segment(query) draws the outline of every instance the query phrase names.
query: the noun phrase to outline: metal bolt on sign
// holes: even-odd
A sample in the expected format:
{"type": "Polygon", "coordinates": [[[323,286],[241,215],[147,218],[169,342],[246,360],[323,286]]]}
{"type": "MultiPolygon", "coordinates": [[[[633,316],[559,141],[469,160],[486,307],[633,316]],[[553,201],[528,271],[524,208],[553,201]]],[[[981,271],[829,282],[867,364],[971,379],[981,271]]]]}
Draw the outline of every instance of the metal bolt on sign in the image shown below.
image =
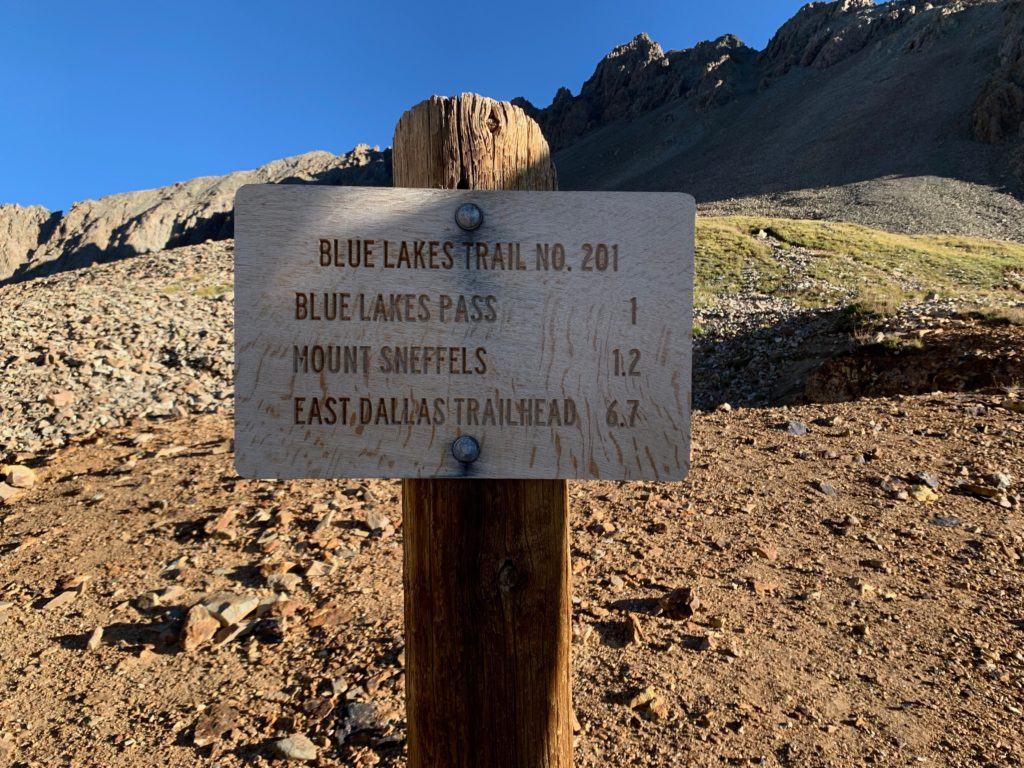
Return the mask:
{"type": "Polygon", "coordinates": [[[573,755],[571,676],[571,562],[567,479],[680,480],[688,470],[694,200],[678,193],[558,193],[555,170],[540,127],[516,106],[467,94],[427,99],[401,116],[393,143],[394,189],[247,184],[236,196],[236,468],[241,476],[290,478],[401,477],[408,768],[571,768],[573,755]],[[418,324],[374,322],[401,318],[362,299],[388,296],[417,299],[398,307],[418,324]],[[321,345],[329,320],[345,320],[345,347],[321,345]],[[355,310],[337,294],[309,289],[320,284],[338,285],[360,300],[355,310]],[[424,350],[443,350],[448,364],[422,365],[424,350]],[[342,355],[338,371],[329,363],[331,352],[342,355]],[[326,396],[326,375],[333,390],[349,396],[326,396]]]}
{"type": "Polygon", "coordinates": [[[481,225],[483,221],[483,214],[480,208],[474,203],[465,203],[458,207],[455,214],[455,220],[459,227],[466,231],[472,231],[478,229],[481,225]]]}
{"type": "Polygon", "coordinates": [[[463,435],[453,441],[451,449],[455,459],[461,463],[468,464],[475,462],[480,457],[480,446],[478,442],[474,437],[467,435],[463,435]]]}

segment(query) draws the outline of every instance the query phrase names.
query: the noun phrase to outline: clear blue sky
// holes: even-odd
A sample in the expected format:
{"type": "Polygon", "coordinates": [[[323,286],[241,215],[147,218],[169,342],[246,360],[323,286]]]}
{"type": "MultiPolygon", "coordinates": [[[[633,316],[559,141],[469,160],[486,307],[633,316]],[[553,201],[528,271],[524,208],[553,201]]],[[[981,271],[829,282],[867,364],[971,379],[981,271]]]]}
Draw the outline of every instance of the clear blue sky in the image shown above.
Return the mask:
{"type": "Polygon", "coordinates": [[[577,92],[603,55],[643,30],[669,50],[731,33],[761,50],[773,32],[803,4],[798,0],[679,0],[473,3],[431,0],[357,4],[348,2],[187,0],[75,1],[0,0],[0,201],[65,209],[74,201],[254,167],[271,160],[316,149],[345,152],[358,143],[390,145],[394,125],[403,111],[429,95],[473,91],[504,100],[523,95],[539,106],[547,106],[559,85],[577,92]]]}

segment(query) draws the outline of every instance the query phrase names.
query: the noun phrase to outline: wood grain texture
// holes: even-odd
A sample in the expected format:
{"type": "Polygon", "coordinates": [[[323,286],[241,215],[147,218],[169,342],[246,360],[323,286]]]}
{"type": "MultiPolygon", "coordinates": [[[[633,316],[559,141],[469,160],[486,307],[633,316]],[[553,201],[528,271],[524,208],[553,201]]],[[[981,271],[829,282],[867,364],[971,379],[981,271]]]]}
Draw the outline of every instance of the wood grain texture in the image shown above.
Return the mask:
{"type": "Polygon", "coordinates": [[[572,750],[570,676],[570,581],[568,547],[568,507],[565,481],[481,480],[408,480],[403,483],[407,718],[410,768],[569,768],[572,750]]]}
{"type": "Polygon", "coordinates": [[[393,152],[394,186],[448,189],[557,190],[557,180],[549,149],[538,125],[517,106],[465,92],[457,98],[432,97],[404,113],[396,127],[393,152]]]}
{"type": "MultiPolygon", "coordinates": [[[[570,665],[570,587],[567,486],[565,480],[442,480],[404,480],[403,515],[408,751],[409,768],[571,768],[572,756],[570,665]]],[[[431,99],[402,116],[394,139],[396,186],[555,188],[555,174],[540,130],[517,107],[466,94],[458,99],[431,99]],[[521,129],[505,132],[510,117],[521,129]],[[505,119],[495,129],[491,117],[505,119]]]]}
{"type": "Polygon", "coordinates": [[[690,196],[670,193],[554,193],[556,179],[548,147],[536,124],[518,107],[466,93],[457,99],[433,97],[401,116],[394,138],[395,185],[429,188],[417,191],[268,185],[241,188],[236,201],[236,467],[246,477],[363,477],[372,476],[492,478],[683,479],[689,464],[694,203],[690,196]],[[352,322],[296,320],[295,296],[305,292],[313,302],[342,294],[372,301],[376,295],[425,297],[434,313],[429,322],[352,322]],[[380,373],[383,348],[487,350],[487,372],[472,376],[380,373]],[[454,269],[385,269],[382,242],[398,249],[396,239],[449,242],[458,258],[454,269]],[[369,364],[351,372],[295,371],[295,348],[337,349],[370,348],[369,364]],[[324,268],[318,263],[317,239],[375,241],[376,268],[324,268]],[[437,306],[443,296],[494,297],[497,316],[493,323],[440,323],[437,306]],[[526,270],[464,268],[462,250],[480,245],[517,246],[526,270]],[[584,271],[585,247],[604,243],[621,252],[621,271],[584,271]],[[449,452],[451,441],[465,432],[481,442],[482,457],[472,465],[458,464],[449,452]],[[484,208],[484,226],[469,234],[455,226],[453,211],[464,200],[484,208]],[[563,271],[537,271],[537,246],[564,245],[568,267],[563,271]],[[541,402],[545,424],[501,421],[501,410],[541,402]],[[328,424],[312,415],[325,401],[346,402],[347,413],[328,424]],[[461,410],[468,398],[483,409],[489,402],[500,415],[490,423],[461,410]],[[575,410],[573,423],[551,424],[552,402],[564,423],[575,410]],[[641,355],[636,376],[629,370],[634,350],[641,355]],[[383,422],[377,417],[381,402],[388,406],[383,422]],[[431,419],[415,409],[429,403],[431,419]],[[438,401],[443,423],[433,418],[438,401]]]}
{"type": "Polygon", "coordinates": [[[639,479],[678,480],[688,471],[694,200],[679,193],[434,190],[258,185],[241,189],[236,201],[236,467],[244,477],[411,477],[639,479]],[[481,458],[469,467],[456,462],[448,447],[460,434],[471,434],[482,446],[481,458]],[[483,209],[483,226],[467,234],[456,225],[453,212],[466,201],[483,209]],[[401,247],[434,243],[433,269],[425,246],[421,268],[400,267],[401,247]],[[457,302],[484,302],[482,316],[457,318],[457,302]],[[420,354],[419,362],[399,371],[389,364],[399,352],[420,354]],[[453,365],[439,357],[454,349],[462,358],[453,365]],[[353,368],[338,369],[346,353],[353,352],[353,368]],[[322,266],[319,244],[331,250],[322,266]],[[422,363],[428,353],[434,356],[428,371],[422,363]],[[387,313],[375,316],[378,298],[387,313]],[[351,250],[359,257],[354,265],[346,260],[351,250]]]}

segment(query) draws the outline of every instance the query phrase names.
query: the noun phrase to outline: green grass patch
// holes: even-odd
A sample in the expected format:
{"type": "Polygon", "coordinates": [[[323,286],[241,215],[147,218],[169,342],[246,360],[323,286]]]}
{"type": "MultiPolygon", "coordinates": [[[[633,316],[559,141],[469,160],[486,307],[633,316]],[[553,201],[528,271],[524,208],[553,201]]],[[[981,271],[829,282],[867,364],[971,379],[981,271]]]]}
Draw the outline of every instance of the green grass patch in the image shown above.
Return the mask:
{"type": "Polygon", "coordinates": [[[772,251],[766,242],[750,235],[745,229],[725,219],[698,217],[696,224],[695,267],[696,276],[695,301],[696,306],[706,306],[724,295],[737,292],[743,283],[744,270],[755,270],[766,293],[776,288],[782,273],[778,265],[772,258],[772,251]]]}
{"type": "Polygon", "coordinates": [[[1024,326],[1024,308],[1014,307],[982,307],[968,314],[975,318],[991,325],[1006,326],[1024,326]]]}
{"type": "Polygon", "coordinates": [[[213,284],[199,286],[195,291],[197,296],[204,297],[212,297],[233,291],[233,285],[224,283],[215,283],[213,284]]]}
{"type": "Polygon", "coordinates": [[[193,275],[171,283],[162,288],[162,292],[169,295],[173,295],[184,292],[190,292],[200,297],[209,298],[233,291],[233,285],[229,283],[208,283],[206,277],[202,275],[193,275]]]}
{"type": "Polygon", "coordinates": [[[1004,304],[1020,300],[1024,271],[1024,244],[949,235],[900,235],[850,223],[739,216],[728,217],[698,218],[696,260],[698,305],[712,303],[741,286],[744,269],[757,270],[757,286],[766,292],[791,297],[803,305],[856,304],[865,315],[889,315],[902,305],[923,298],[926,294],[1004,304]],[[787,248],[801,248],[803,264],[795,268],[792,263],[784,265],[773,257],[767,238],[757,237],[763,231],[787,248]]]}

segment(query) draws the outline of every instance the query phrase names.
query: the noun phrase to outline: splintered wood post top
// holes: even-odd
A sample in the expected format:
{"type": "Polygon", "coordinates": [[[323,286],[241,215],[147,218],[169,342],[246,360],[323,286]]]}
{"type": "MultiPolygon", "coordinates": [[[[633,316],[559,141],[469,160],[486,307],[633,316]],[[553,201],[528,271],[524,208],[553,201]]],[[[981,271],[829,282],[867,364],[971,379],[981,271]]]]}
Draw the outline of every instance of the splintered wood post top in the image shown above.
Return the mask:
{"type": "MultiPolygon", "coordinates": [[[[570,581],[567,483],[563,480],[482,480],[403,480],[403,516],[408,762],[409,768],[572,768],[572,714],[570,688],[570,581]]],[[[537,125],[518,107],[471,94],[454,98],[434,97],[405,112],[396,127],[393,152],[394,186],[452,189],[556,190],[557,184],[548,146],[537,125]]]]}
{"type": "Polygon", "coordinates": [[[395,186],[423,187],[445,189],[553,190],[557,188],[557,180],[548,145],[538,125],[520,107],[474,94],[463,94],[456,98],[433,96],[403,114],[396,126],[392,159],[395,186]]]}

